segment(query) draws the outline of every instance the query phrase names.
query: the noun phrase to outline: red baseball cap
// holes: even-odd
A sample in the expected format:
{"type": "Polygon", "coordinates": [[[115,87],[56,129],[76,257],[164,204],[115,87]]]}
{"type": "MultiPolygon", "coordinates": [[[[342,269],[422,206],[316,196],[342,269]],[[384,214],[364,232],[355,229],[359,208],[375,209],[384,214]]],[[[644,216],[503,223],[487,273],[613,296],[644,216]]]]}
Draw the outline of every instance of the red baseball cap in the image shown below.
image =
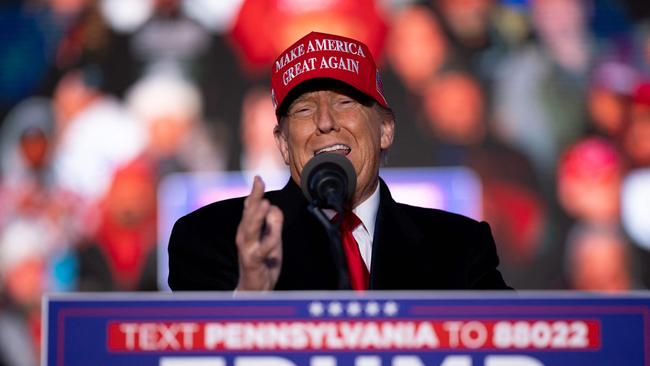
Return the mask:
{"type": "Polygon", "coordinates": [[[600,137],[588,137],[577,142],[566,150],[560,158],[559,167],[559,175],[561,179],[571,178],[576,179],[588,179],[594,181],[612,177],[623,171],[623,161],[615,145],[610,141],[600,137]]]}
{"type": "Polygon", "coordinates": [[[643,105],[650,106],[650,81],[644,81],[639,83],[634,91],[633,96],[633,104],[639,104],[643,105]]]}
{"type": "Polygon", "coordinates": [[[338,80],[348,85],[370,97],[385,108],[389,108],[383,92],[383,86],[379,72],[369,48],[363,43],[350,38],[330,34],[315,32],[311,32],[297,41],[278,56],[272,66],[271,73],[271,94],[274,107],[277,115],[280,107],[291,90],[308,80],[326,78],[338,80]]]}

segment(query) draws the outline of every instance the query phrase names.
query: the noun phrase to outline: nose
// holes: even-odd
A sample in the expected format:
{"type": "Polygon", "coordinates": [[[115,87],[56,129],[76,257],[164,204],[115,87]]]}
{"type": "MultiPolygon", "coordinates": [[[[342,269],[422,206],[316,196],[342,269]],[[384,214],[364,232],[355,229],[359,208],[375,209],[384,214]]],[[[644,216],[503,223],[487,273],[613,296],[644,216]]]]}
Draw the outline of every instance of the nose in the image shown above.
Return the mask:
{"type": "Polygon", "coordinates": [[[337,122],[336,117],[332,109],[328,103],[321,102],[318,107],[318,111],[315,117],[315,122],[317,129],[317,134],[325,134],[330,132],[339,130],[339,126],[337,122]]]}

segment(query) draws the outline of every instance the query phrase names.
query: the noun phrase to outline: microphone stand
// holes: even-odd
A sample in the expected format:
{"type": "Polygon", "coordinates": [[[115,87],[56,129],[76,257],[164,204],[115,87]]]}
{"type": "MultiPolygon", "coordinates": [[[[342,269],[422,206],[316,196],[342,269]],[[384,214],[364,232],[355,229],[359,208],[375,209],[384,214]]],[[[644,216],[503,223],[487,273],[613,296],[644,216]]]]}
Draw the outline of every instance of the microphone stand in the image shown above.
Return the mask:
{"type": "Polygon", "coordinates": [[[342,248],[342,244],[339,233],[339,229],[341,220],[338,220],[334,223],[331,222],[324,213],[317,205],[317,200],[313,200],[307,207],[309,212],[310,212],[316,217],[326,230],[330,244],[330,251],[335,263],[338,274],[338,290],[351,290],[351,286],[342,248]]]}

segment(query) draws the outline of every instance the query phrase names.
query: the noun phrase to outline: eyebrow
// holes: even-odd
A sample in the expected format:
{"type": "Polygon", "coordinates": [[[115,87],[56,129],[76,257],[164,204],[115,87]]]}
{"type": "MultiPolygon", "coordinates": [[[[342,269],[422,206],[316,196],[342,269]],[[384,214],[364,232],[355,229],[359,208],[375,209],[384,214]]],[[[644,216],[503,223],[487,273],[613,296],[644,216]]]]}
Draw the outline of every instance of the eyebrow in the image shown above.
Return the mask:
{"type": "Polygon", "coordinates": [[[296,102],[302,101],[311,97],[316,93],[319,91],[307,91],[303,93],[302,93],[297,97],[295,99],[292,104],[296,102]]]}
{"type": "Polygon", "coordinates": [[[290,107],[295,104],[303,101],[309,98],[304,94],[294,100],[289,106],[290,107]]]}
{"type": "Polygon", "coordinates": [[[308,93],[304,93],[302,94],[291,102],[287,107],[287,112],[288,112],[297,104],[301,102],[307,101],[309,98],[308,93]]]}

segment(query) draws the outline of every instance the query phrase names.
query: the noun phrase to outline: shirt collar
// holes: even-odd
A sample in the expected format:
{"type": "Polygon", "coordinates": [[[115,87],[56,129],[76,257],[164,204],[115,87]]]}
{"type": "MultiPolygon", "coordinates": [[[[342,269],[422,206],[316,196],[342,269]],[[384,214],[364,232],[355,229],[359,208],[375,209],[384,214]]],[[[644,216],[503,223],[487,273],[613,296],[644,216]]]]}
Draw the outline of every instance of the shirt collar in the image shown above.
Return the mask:
{"type": "Polygon", "coordinates": [[[370,197],[353,209],[353,211],[359,218],[365,227],[370,236],[372,240],[374,236],[374,230],[376,218],[380,200],[379,187],[378,183],[376,187],[370,197]]]}
{"type": "MultiPolygon", "coordinates": [[[[379,188],[380,184],[378,184],[370,197],[353,209],[353,211],[359,218],[369,234],[371,239],[374,239],[374,230],[380,199],[379,188]]],[[[323,211],[330,220],[336,215],[336,211],[329,209],[324,209],[323,211]]]]}

